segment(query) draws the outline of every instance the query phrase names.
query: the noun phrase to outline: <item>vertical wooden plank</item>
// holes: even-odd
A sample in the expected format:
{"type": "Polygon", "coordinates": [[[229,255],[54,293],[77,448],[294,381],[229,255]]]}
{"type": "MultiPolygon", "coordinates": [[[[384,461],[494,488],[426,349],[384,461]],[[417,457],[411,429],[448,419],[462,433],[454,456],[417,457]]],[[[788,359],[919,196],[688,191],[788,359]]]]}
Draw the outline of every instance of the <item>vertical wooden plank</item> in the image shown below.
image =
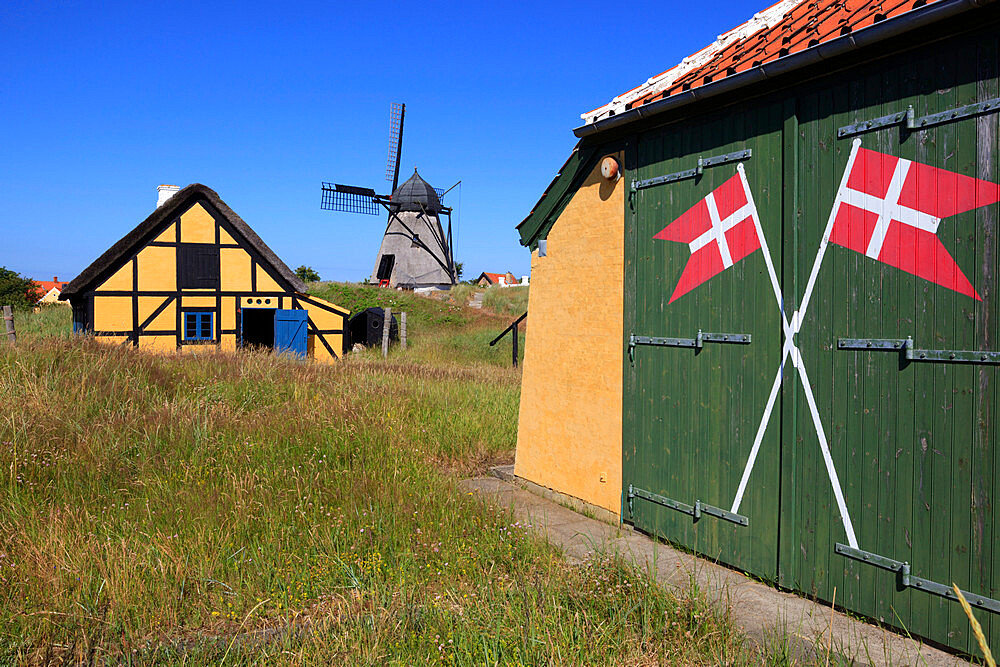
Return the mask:
{"type": "MultiPolygon", "coordinates": [[[[627,351],[628,337],[635,331],[636,297],[636,222],[633,193],[626,191],[623,204],[624,235],[623,308],[623,327],[621,343],[627,351]]],[[[622,478],[623,496],[627,491],[628,485],[635,480],[636,452],[636,441],[635,406],[638,400],[634,367],[626,353],[623,357],[623,402],[622,478]]],[[[640,153],[637,136],[626,141],[622,177],[626,185],[637,178],[637,169],[640,153]]],[[[623,497],[621,515],[625,521],[633,521],[632,516],[628,512],[627,500],[623,497]]]]}
{"type": "MultiPolygon", "coordinates": [[[[915,471],[913,483],[913,513],[912,566],[915,572],[927,572],[921,576],[931,577],[930,564],[933,559],[931,544],[934,538],[932,506],[933,494],[933,455],[930,441],[934,428],[933,410],[930,403],[934,394],[935,369],[927,365],[912,364],[905,370],[912,375],[915,389],[914,410],[915,417],[914,432],[915,471]]],[[[914,340],[929,340],[933,327],[932,323],[934,303],[930,296],[926,282],[914,280],[909,283],[915,295],[914,304],[915,308],[913,332],[914,340]]],[[[921,115],[928,114],[927,83],[933,75],[933,66],[927,53],[916,55],[919,85],[914,106],[915,112],[921,115]]],[[[911,595],[911,627],[915,630],[930,627],[934,606],[929,595],[911,595]]],[[[923,130],[914,133],[910,139],[913,143],[905,156],[927,164],[932,157],[928,148],[931,130],[923,130]]]]}
{"type": "MultiPolygon", "coordinates": [[[[781,236],[772,243],[774,247],[781,247],[781,262],[775,267],[780,273],[785,314],[788,319],[798,306],[799,216],[800,163],[798,154],[801,148],[799,115],[801,107],[814,108],[814,93],[808,92],[802,96],[788,96],[782,103],[781,158],[781,236]]],[[[794,383],[794,378],[785,377],[779,397],[772,428],[777,429],[779,434],[779,501],[780,505],[776,561],[778,584],[790,588],[797,588],[799,556],[798,541],[804,512],[800,512],[800,490],[795,421],[797,414],[794,404],[794,389],[790,392],[788,387],[794,383]]],[[[785,374],[790,375],[793,369],[788,369],[785,374]]]]}
{"type": "MultiPolygon", "coordinates": [[[[995,561],[999,551],[994,543],[997,535],[995,526],[996,514],[993,509],[996,473],[992,474],[999,458],[994,454],[997,443],[997,430],[990,419],[998,414],[994,408],[997,374],[995,369],[982,368],[977,372],[972,470],[973,535],[972,543],[974,590],[995,598],[998,592],[992,581],[998,571],[995,561]]],[[[977,246],[982,249],[977,259],[975,284],[983,299],[976,322],[978,349],[997,349],[998,339],[995,329],[997,325],[997,204],[976,209],[976,227],[980,239],[977,246]]],[[[1000,181],[995,149],[998,139],[998,118],[996,113],[976,118],[976,177],[996,183],[1000,181]]],[[[998,38],[995,34],[979,40],[977,45],[978,99],[990,99],[1000,95],[998,83],[998,38]]],[[[980,615],[980,621],[995,655],[1000,652],[1000,624],[992,614],[980,615]]]]}
{"type": "MultiPolygon", "coordinates": [[[[882,517],[879,499],[883,474],[882,429],[887,413],[892,411],[891,396],[886,396],[888,374],[897,372],[891,357],[883,354],[861,353],[864,369],[861,408],[863,414],[860,445],[852,457],[856,473],[860,478],[860,495],[852,505],[855,530],[862,548],[883,554],[881,540],[882,517]]],[[[865,317],[860,329],[865,337],[883,337],[885,317],[893,308],[887,292],[895,269],[881,262],[853,253],[864,265],[865,279],[861,286],[865,317]]],[[[873,567],[860,567],[859,609],[870,617],[881,618],[879,601],[891,595],[891,575],[873,567]]],[[[888,108],[895,109],[897,101],[891,98],[883,105],[882,87],[884,82],[878,69],[869,69],[862,79],[865,117],[877,117],[885,114],[888,108]]],[[[869,133],[865,140],[865,147],[889,155],[887,136],[898,128],[869,133]]],[[[845,468],[845,473],[852,477],[850,468],[845,468]]]]}
{"type": "MultiPolygon", "coordinates": [[[[885,500],[891,505],[886,511],[892,519],[891,540],[886,542],[886,555],[905,562],[913,563],[912,540],[914,497],[913,490],[916,434],[914,420],[914,375],[911,369],[897,363],[897,368],[888,370],[896,375],[896,391],[895,416],[889,423],[894,425],[894,438],[890,438],[888,454],[894,459],[894,482],[889,486],[893,495],[885,500]]],[[[895,282],[895,300],[897,314],[894,322],[883,322],[890,337],[903,338],[913,334],[916,314],[912,279],[904,275],[897,275],[895,282]]],[[[913,60],[906,59],[888,74],[897,80],[892,84],[898,87],[899,107],[904,108],[917,102],[919,79],[913,60]]],[[[914,592],[909,589],[897,590],[894,586],[889,594],[891,603],[889,610],[879,610],[888,617],[886,622],[897,627],[912,628],[912,603],[914,592]]],[[[887,134],[891,142],[889,153],[902,157],[910,157],[916,138],[907,129],[887,134]]]]}

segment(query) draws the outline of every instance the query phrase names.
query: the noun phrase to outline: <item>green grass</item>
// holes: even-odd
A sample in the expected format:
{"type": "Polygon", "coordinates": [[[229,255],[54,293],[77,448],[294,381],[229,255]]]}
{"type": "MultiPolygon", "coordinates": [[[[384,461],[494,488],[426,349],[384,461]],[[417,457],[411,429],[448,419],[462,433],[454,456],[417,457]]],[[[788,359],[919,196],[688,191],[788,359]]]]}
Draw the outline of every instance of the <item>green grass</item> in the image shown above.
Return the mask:
{"type": "Polygon", "coordinates": [[[529,287],[506,287],[492,286],[486,289],[483,299],[483,307],[500,314],[518,316],[527,311],[529,287]]]}
{"type": "MultiPolygon", "coordinates": [[[[396,354],[387,360],[357,354],[332,367],[259,353],[156,355],[59,335],[70,325],[67,309],[19,318],[19,345],[0,348],[0,663],[285,664],[708,664],[758,663],[723,610],[708,607],[697,593],[678,596],[661,589],[647,576],[609,558],[575,566],[509,515],[458,489],[457,480],[513,458],[520,376],[515,371],[478,359],[465,365],[443,352],[440,364],[396,354]]],[[[430,327],[442,316],[467,318],[451,335],[479,343],[476,316],[388,292],[430,327]]]]}
{"type": "MultiPolygon", "coordinates": [[[[508,326],[510,318],[491,312],[465,308],[468,299],[454,299],[446,292],[431,296],[420,296],[408,292],[363,285],[327,282],[312,284],[310,293],[351,310],[353,314],[370,307],[390,307],[396,316],[404,310],[407,314],[408,348],[405,353],[395,344],[391,349],[389,360],[395,362],[403,361],[440,366],[467,368],[484,366],[511,367],[511,344],[509,336],[492,348],[488,343],[508,326]]],[[[371,360],[381,359],[381,349],[376,346],[351,355],[371,360]]],[[[523,359],[524,334],[520,336],[519,359],[523,359]]]]}

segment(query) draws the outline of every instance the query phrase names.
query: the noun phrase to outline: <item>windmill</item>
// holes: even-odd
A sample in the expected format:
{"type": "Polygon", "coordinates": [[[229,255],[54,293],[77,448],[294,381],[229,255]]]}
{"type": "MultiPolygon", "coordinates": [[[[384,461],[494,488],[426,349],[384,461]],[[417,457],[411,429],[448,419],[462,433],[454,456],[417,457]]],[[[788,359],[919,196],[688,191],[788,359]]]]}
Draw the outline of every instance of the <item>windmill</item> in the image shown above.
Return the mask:
{"type": "Polygon", "coordinates": [[[448,288],[457,282],[452,247],[451,209],[440,202],[443,196],[457,185],[444,192],[433,188],[414,169],[414,175],[398,186],[405,104],[392,103],[390,114],[390,139],[385,179],[392,184],[391,195],[382,195],[369,188],[323,182],[321,209],[380,216],[383,209],[389,214],[386,227],[370,280],[385,286],[413,289],[434,288],[448,288]],[[442,227],[441,216],[447,216],[447,233],[442,227]]]}

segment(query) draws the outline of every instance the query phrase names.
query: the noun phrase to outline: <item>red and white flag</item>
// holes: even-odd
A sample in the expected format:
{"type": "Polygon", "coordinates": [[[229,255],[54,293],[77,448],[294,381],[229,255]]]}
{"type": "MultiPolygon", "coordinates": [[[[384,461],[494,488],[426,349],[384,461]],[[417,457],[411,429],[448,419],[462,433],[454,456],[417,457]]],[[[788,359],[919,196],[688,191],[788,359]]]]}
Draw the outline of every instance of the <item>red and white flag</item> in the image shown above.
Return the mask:
{"type": "Polygon", "coordinates": [[[1000,185],[897,157],[858,147],[848,164],[848,172],[835,201],[834,220],[829,239],[833,243],[856,251],[876,260],[978,300],[982,299],[936,235],[942,218],[996,202],[1000,197],[1000,185]]]}
{"type": "Polygon", "coordinates": [[[670,298],[671,302],[743,259],[761,247],[757,232],[757,212],[744,175],[740,169],[734,176],[718,187],[655,235],[654,239],[674,241],[689,244],[691,255],[670,298]]]}

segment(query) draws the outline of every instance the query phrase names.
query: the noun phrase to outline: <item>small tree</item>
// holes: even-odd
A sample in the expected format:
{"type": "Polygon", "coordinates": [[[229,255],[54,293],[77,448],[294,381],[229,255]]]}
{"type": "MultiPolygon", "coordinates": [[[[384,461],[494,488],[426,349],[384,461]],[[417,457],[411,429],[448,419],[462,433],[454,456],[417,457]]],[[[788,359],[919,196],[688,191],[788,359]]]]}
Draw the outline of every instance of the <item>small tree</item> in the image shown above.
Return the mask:
{"type": "Polygon", "coordinates": [[[463,276],[464,266],[464,262],[456,262],[454,266],[455,266],[456,278],[457,281],[461,281],[463,276]]]}
{"type": "Polygon", "coordinates": [[[312,268],[302,265],[295,270],[296,276],[304,282],[316,282],[321,280],[320,274],[312,268]]]}
{"type": "Polygon", "coordinates": [[[0,267],[0,306],[9,305],[18,310],[27,310],[34,306],[41,297],[37,285],[33,280],[21,276],[17,273],[4,267],[0,267]]]}

